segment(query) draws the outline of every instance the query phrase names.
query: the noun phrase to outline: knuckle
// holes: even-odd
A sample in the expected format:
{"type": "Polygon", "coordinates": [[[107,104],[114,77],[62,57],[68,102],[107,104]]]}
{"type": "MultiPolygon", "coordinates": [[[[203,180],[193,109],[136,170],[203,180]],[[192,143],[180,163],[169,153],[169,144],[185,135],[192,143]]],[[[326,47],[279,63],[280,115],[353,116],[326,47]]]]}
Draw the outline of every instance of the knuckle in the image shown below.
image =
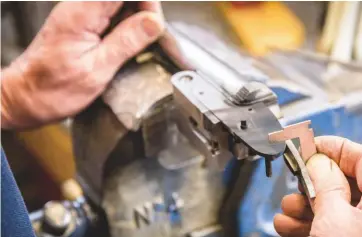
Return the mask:
{"type": "Polygon", "coordinates": [[[139,47],[137,38],[130,34],[123,34],[120,38],[120,44],[122,48],[120,48],[120,53],[123,58],[127,59],[130,57],[131,57],[138,52],[140,47],[139,47]]]}
{"type": "Polygon", "coordinates": [[[276,231],[279,235],[282,235],[283,234],[281,226],[282,225],[281,223],[281,219],[282,215],[278,213],[278,214],[275,215],[273,219],[273,224],[276,231]]]}
{"type": "Polygon", "coordinates": [[[122,33],[123,34],[120,34],[118,38],[119,40],[116,44],[116,42],[112,43],[107,46],[109,49],[108,53],[110,54],[109,56],[114,60],[120,61],[120,63],[123,63],[136,54],[142,49],[139,45],[139,40],[135,39],[137,38],[131,35],[122,33]]]}

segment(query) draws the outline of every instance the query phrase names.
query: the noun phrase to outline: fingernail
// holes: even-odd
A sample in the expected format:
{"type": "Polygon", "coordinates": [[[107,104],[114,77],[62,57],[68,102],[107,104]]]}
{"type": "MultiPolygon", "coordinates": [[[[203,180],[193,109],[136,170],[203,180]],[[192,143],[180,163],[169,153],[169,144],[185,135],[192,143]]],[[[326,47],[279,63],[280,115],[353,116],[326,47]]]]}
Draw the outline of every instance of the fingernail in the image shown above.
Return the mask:
{"type": "Polygon", "coordinates": [[[148,36],[148,37],[153,38],[157,37],[161,32],[162,30],[162,26],[159,20],[154,17],[146,17],[142,20],[141,24],[144,31],[148,36]]]}

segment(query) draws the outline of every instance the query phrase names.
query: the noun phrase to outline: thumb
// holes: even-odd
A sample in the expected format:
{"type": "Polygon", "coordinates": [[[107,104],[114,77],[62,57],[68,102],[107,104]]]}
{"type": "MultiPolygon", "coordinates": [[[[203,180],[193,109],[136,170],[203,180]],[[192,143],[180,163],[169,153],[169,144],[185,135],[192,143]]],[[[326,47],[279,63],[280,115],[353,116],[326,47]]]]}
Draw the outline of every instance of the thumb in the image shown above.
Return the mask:
{"type": "Polygon", "coordinates": [[[344,202],[344,204],[349,204],[351,199],[351,194],[349,184],[346,178],[341,170],[337,164],[331,159],[325,155],[321,154],[316,154],[310,158],[307,163],[307,168],[312,181],[316,192],[316,196],[312,203],[315,214],[319,212],[323,212],[323,213],[331,211],[336,209],[332,207],[342,206],[344,202]]]}
{"type": "Polygon", "coordinates": [[[98,59],[99,66],[107,71],[110,71],[112,75],[127,61],[141,51],[150,44],[154,42],[163,33],[165,26],[161,17],[155,13],[144,11],[135,14],[122,21],[105,37],[100,45],[95,51],[95,55],[98,59]]]}

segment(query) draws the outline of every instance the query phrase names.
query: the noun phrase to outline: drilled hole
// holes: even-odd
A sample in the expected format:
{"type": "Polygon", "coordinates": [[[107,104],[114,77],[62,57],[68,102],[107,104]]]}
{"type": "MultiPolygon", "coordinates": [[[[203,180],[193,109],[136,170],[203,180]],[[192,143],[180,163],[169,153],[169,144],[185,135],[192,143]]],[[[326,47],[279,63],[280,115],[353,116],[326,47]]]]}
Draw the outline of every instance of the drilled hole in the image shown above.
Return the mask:
{"type": "Polygon", "coordinates": [[[180,77],[180,80],[191,81],[193,80],[193,77],[192,77],[188,75],[180,77]]]}

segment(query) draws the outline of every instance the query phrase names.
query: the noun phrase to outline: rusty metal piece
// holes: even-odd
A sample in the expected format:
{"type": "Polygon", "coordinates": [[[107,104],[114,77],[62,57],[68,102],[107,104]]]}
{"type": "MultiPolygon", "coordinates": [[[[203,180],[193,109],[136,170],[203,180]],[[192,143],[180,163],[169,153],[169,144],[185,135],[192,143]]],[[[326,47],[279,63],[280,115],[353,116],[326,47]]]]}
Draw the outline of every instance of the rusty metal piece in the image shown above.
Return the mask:
{"type": "Polygon", "coordinates": [[[304,162],[306,163],[309,158],[317,152],[316,147],[314,140],[314,134],[313,129],[308,128],[310,123],[311,125],[311,120],[308,120],[303,122],[291,125],[284,128],[283,130],[274,132],[269,134],[269,141],[274,142],[280,142],[296,138],[299,138],[300,144],[301,155],[303,159],[304,162]]]}

